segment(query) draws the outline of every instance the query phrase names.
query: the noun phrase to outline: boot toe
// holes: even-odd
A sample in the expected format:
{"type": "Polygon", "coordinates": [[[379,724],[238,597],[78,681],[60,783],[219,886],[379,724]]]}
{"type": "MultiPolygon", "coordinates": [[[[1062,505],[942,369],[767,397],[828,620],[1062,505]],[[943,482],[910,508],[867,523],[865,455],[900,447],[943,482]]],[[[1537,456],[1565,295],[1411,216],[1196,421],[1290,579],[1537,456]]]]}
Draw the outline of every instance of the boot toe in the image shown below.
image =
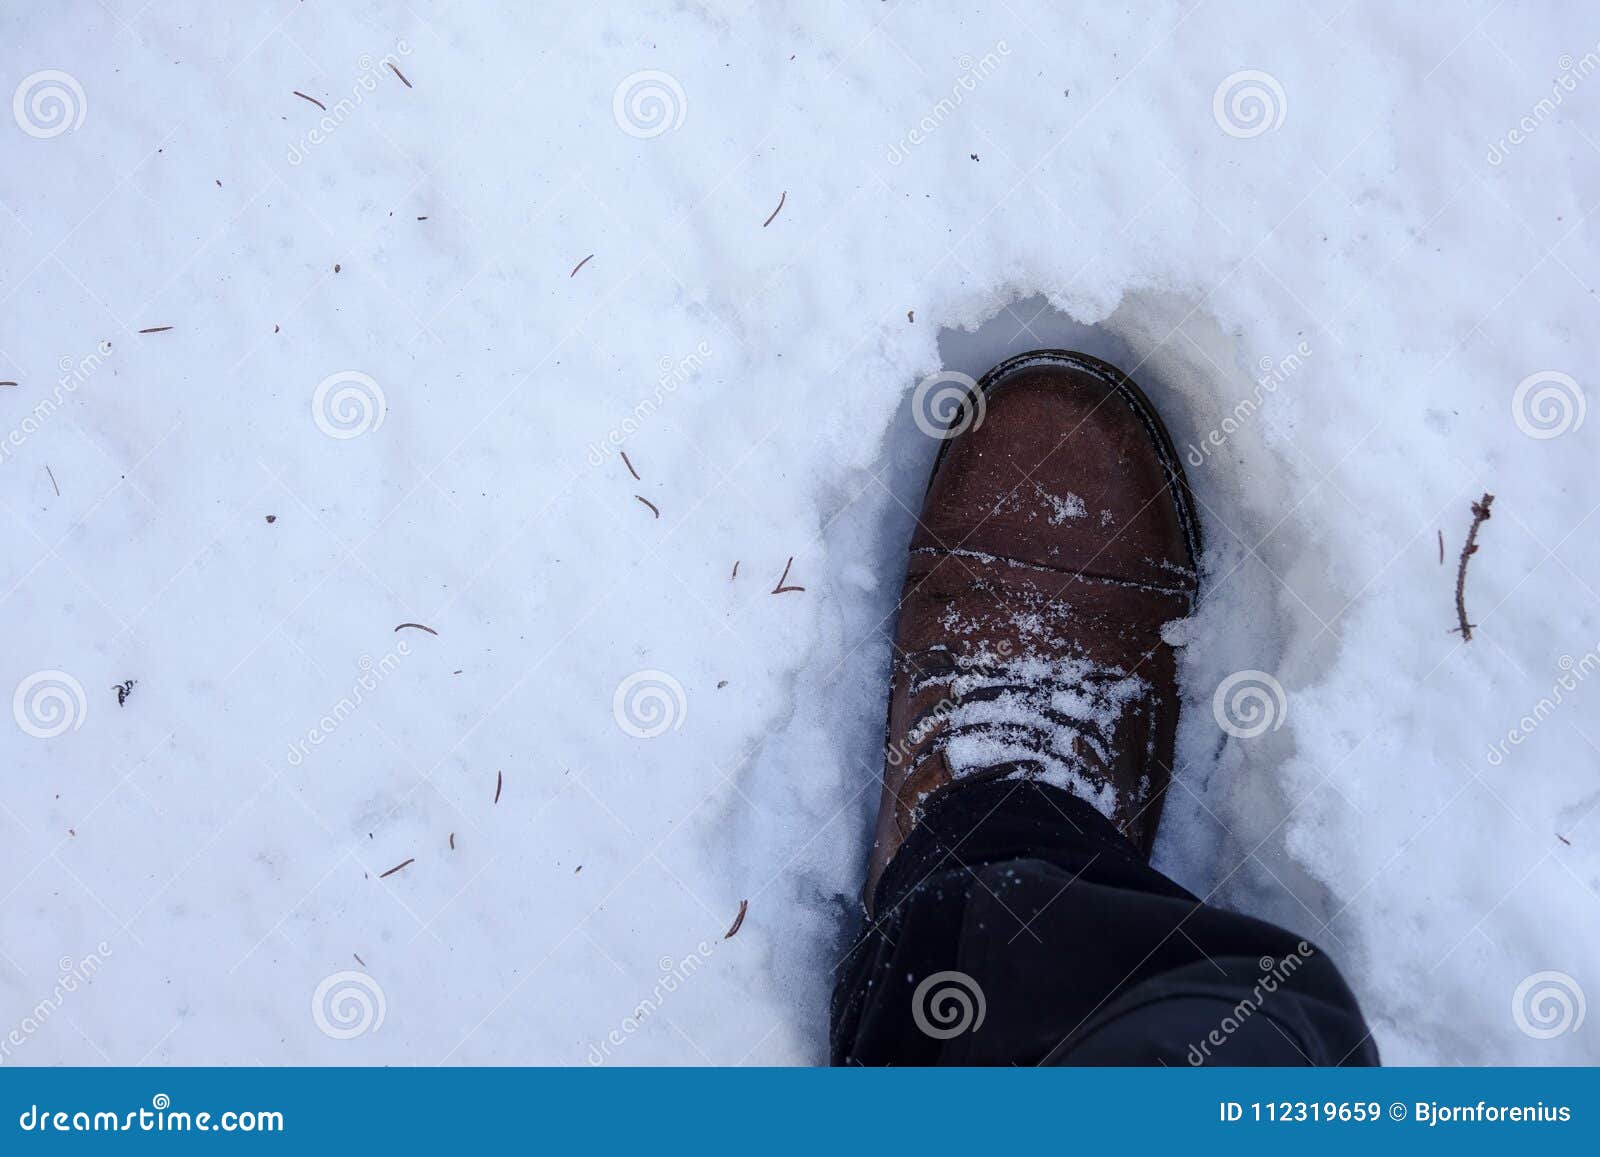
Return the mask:
{"type": "Polygon", "coordinates": [[[1049,352],[1005,362],[979,384],[984,393],[967,428],[946,444],[932,478],[913,548],[991,556],[1023,565],[1169,588],[1192,588],[1198,543],[1197,525],[1181,464],[1161,423],[1139,389],[1117,370],[1085,355],[1049,352]]]}

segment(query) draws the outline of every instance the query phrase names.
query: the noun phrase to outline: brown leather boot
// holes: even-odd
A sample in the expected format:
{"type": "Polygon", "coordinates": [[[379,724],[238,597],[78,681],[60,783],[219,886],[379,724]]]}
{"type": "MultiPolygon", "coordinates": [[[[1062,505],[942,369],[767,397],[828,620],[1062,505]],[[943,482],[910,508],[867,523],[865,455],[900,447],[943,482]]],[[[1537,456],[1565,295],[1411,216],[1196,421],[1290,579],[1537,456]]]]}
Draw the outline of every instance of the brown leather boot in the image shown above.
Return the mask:
{"type": "Polygon", "coordinates": [[[1039,351],[1009,359],[986,374],[953,423],[930,479],[899,606],[883,791],[866,892],[869,908],[876,882],[934,792],[964,779],[1035,778],[1066,788],[1096,806],[1148,855],[1170,777],[1179,702],[1173,648],[1163,640],[1163,624],[1188,616],[1197,588],[1200,529],[1179,457],[1147,398],[1123,373],[1096,358],[1063,351],[1039,351]]]}

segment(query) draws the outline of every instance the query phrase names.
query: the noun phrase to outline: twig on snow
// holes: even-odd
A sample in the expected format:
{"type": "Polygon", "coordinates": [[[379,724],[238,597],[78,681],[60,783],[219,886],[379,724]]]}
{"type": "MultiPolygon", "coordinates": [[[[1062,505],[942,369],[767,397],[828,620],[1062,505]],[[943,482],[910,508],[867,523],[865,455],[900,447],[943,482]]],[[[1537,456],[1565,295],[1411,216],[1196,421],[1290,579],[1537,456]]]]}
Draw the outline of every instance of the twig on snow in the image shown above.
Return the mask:
{"type": "Polygon", "coordinates": [[[1460,555],[1455,591],[1455,600],[1459,624],[1458,628],[1464,642],[1472,639],[1472,625],[1468,619],[1464,601],[1464,589],[1469,559],[1478,550],[1477,537],[1480,526],[1491,518],[1491,508],[1494,496],[1486,492],[1481,499],[1472,505],[1473,519],[1460,555]]]}
{"type": "Polygon", "coordinates": [[[379,878],[385,878],[403,869],[414,862],[416,858],[412,857],[407,859],[401,863],[381,874],[379,878]]]}
{"type": "Polygon", "coordinates": [[[774,589],[769,593],[776,594],[791,592],[800,592],[805,590],[804,586],[792,585],[784,585],[793,562],[793,556],[790,556],[787,562],[783,573],[774,589]]]}
{"type": "Polygon", "coordinates": [[[763,228],[767,227],[776,217],[781,210],[786,200],[786,190],[781,193],[779,203],[772,213],[763,223],[763,228]]]}
{"type": "Polygon", "coordinates": [[[749,903],[748,899],[743,899],[740,903],[738,911],[732,925],[725,934],[724,939],[730,939],[739,931],[745,918],[749,903]]]}

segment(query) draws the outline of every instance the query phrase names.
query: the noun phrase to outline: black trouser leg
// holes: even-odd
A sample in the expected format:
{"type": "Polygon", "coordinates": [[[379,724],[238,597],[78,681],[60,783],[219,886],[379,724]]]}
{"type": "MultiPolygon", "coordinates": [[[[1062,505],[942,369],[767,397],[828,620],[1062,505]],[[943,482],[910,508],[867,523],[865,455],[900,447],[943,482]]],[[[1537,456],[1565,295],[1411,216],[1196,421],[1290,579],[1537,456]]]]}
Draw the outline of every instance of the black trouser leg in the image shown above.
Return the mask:
{"type": "Polygon", "coordinates": [[[1269,923],[1208,906],[1149,866],[1131,844],[1091,806],[1063,790],[1032,781],[1004,780],[948,787],[933,798],[923,819],[891,862],[873,898],[876,917],[842,964],[833,1000],[832,1053],[834,1064],[1126,1064],[1376,1065],[1378,1056],[1355,999],[1331,961],[1318,948],[1269,923]]]}

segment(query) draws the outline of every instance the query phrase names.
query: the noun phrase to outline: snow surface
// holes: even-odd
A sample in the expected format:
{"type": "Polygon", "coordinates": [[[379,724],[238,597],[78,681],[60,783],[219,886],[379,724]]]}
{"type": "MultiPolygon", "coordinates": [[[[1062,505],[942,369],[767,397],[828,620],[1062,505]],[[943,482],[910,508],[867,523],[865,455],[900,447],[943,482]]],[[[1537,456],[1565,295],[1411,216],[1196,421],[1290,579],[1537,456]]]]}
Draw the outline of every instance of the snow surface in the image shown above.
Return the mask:
{"type": "Polygon", "coordinates": [[[1289,923],[1338,956],[1391,1063],[1597,1062],[1595,1027],[1574,1024],[1581,989],[1600,994],[1600,703],[1594,420],[1580,421],[1594,354],[1600,33],[1589,4],[1066,4],[738,3],[523,6],[71,1],[0,12],[1,142],[0,513],[0,688],[16,698],[0,757],[0,1063],[810,1063],[825,1058],[827,976],[854,910],[880,767],[890,616],[933,443],[912,420],[912,386],[938,369],[978,375],[1004,353],[1061,344],[1117,360],[1151,392],[1188,460],[1208,535],[1204,605],[1182,626],[1185,716],[1158,862],[1197,893],[1289,923]],[[1454,557],[1482,492],[1497,496],[1465,586],[1474,638],[1454,634],[1454,557]]]}

